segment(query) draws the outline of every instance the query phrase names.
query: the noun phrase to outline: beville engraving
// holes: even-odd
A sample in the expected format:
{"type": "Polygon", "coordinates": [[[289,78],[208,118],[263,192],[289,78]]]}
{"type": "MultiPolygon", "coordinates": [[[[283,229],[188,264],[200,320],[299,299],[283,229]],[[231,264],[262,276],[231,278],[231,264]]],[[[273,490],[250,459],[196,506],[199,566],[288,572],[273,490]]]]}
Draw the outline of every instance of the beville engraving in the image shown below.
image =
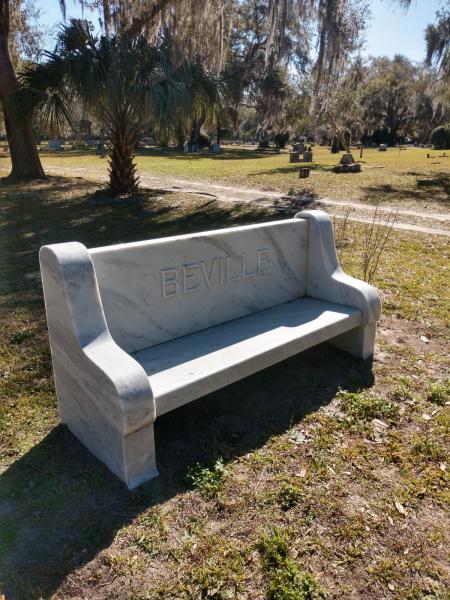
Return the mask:
{"type": "Polygon", "coordinates": [[[181,293],[186,294],[200,290],[204,286],[210,288],[214,285],[224,285],[231,282],[243,279],[248,279],[266,273],[270,270],[270,251],[264,248],[257,250],[254,265],[252,271],[252,262],[248,258],[246,253],[240,254],[238,258],[227,256],[216,257],[208,260],[203,260],[186,264],[178,268],[173,267],[160,269],[163,298],[170,298],[181,293]]]}

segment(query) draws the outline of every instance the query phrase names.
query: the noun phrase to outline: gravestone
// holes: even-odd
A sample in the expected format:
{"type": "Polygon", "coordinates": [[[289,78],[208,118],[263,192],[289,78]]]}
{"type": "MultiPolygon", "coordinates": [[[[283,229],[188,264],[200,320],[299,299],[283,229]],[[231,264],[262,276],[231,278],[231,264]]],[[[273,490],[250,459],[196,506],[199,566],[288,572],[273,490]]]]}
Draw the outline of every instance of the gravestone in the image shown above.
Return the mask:
{"type": "Polygon", "coordinates": [[[310,147],[303,154],[303,162],[305,162],[309,163],[313,162],[313,153],[310,147]]]}
{"type": "Polygon", "coordinates": [[[380,152],[383,151],[387,151],[388,145],[386,144],[380,144],[379,146],[379,150],[380,152]]]}
{"type": "Polygon", "coordinates": [[[353,164],[355,162],[352,154],[350,153],[346,153],[341,157],[340,162],[341,166],[342,165],[346,164],[347,165],[353,164]]]}
{"type": "Polygon", "coordinates": [[[301,167],[299,170],[299,178],[308,178],[310,174],[310,169],[306,167],[301,167]]]}
{"type": "MultiPolygon", "coordinates": [[[[155,448],[154,423],[159,416],[326,341],[363,359],[372,357],[381,305],[377,291],[368,284],[345,275],[338,264],[330,217],[322,211],[303,211],[291,219],[90,249],[77,242],[71,242],[42,247],[40,252],[41,270],[52,357],[61,421],[101,460],[132,489],[157,475],[155,448]]],[[[328,368],[340,368],[332,361],[328,368]]]]}
{"type": "Polygon", "coordinates": [[[289,162],[291,163],[295,163],[300,162],[300,159],[299,152],[291,152],[289,155],[289,162]]]}
{"type": "Polygon", "coordinates": [[[295,152],[303,153],[305,151],[305,147],[304,143],[296,143],[292,144],[292,151],[295,152]]]}
{"type": "Polygon", "coordinates": [[[216,142],[213,142],[211,145],[211,150],[213,154],[219,154],[221,151],[220,144],[216,142]]]}
{"type": "Polygon", "coordinates": [[[48,141],[48,149],[55,150],[61,150],[62,148],[62,144],[61,140],[57,139],[51,139],[49,140],[48,141]]]}

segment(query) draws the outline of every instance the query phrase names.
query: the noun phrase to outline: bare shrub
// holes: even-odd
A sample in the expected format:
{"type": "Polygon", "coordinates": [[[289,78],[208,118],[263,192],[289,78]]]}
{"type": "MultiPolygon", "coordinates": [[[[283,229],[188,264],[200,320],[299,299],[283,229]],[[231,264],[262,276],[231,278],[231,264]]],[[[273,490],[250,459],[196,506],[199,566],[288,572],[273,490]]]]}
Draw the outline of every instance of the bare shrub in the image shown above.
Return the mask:
{"type": "Polygon", "coordinates": [[[349,220],[350,215],[353,209],[348,207],[346,207],[341,214],[335,215],[333,217],[333,225],[335,241],[336,250],[339,261],[341,261],[343,250],[345,246],[347,228],[349,220]]]}
{"type": "Polygon", "coordinates": [[[376,207],[371,222],[364,224],[363,239],[362,267],[364,280],[369,283],[373,280],[378,268],[380,257],[385,249],[393,227],[398,217],[398,209],[390,211],[385,217],[376,207]]]}

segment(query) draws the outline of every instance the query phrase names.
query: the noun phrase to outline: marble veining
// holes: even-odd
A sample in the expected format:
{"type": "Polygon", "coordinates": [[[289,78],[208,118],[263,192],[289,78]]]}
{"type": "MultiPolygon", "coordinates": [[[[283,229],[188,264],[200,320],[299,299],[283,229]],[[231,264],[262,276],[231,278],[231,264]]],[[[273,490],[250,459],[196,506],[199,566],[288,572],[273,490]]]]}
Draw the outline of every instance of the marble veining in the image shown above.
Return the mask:
{"type": "Polygon", "coordinates": [[[157,416],[325,340],[362,359],[373,355],[376,327],[382,309],[376,288],[342,273],[336,255],[332,227],[328,215],[320,211],[304,211],[287,220],[88,250],[77,242],[43,246],[40,253],[41,271],[60,418],[88,449],[109,467],[131,489],[157,475],[154,439],[154,422],[157,416]]]}
{"type": "Polygon", "coordinates": [[[127,352],[132,352],[279,304],[305,295],[308,228],[305,222],[296,218],[257,226],[252,225],[185,236],[178,236],[136,244],[126,244],[90,251],[94,264],[105,316],[113,339],[127,352]],[[243,269],[245,256],[245,278],[243,269]]]}

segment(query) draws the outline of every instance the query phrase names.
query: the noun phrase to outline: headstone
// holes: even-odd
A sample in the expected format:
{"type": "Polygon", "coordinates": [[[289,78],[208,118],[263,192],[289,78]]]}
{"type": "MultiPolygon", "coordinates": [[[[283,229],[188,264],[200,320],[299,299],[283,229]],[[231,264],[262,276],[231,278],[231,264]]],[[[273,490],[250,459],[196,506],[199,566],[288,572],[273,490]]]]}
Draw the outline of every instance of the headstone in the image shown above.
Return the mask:
{"type": "Polygon", "coordinates": [[[299,178],[308,178],[310,174],[310,169],[306,167],[301,167],[299,170],[299,178]]]}
{"type": "Polygon", "coordinates": [[[383,151],[387,151],[388,145],[386,144],[380,144],[379,146],[379,150],[380,152],[383,151]]]}
{"type": "Polygon", "coordinates": [[[48,141],[48,149],[55,150],[61,150],[62,148],[62,144],[61,140],[57,139],[51,139],[49,140],[48,141]]]}
{"type": "Polygon", "coordinates": [[[354,163],[352,164],[340,164],[333,167],[333,171],[336,173],[357,173],[361,172],[361,164],[359,163],[354,163]]]}
{"type": "Polygon", "coordinates": [[[305,147],[304,143],[296,143],[292,144],[292,151],[295,152],[303,153],[305,151],[305,147]]]}
{"type": "Polygon", "coordinates": [[[309,149],[303,153],[303,162],[305,162],[309,163],[313,162],[313,152],[310,150],[312,149],[309,149]]]}
{"type": "MultiPolygon", "coordinates": [[[[302,211],[292,219],[91,249],[75,242],[44,246],[40,252],[41,272],[58,401],[62,421],[86,446],[132,489],[157,475],[155,451],[154,420],[159,416],[327,340],[356,356],[365,359],[372,357],[380,305],[378,292],[368,284],[346,276],[338,267],[331,219],[323,211],[302,211]]],[[[331,361],[329,369],[338,368],[339,363],[331,361]]]]}
{"type": "Polygon", "coordinates": [[[211,145],[211,150],[213,154],[219,154],[221,151],[220,144],[216,142],[213,142],[211,145]]]}
{"type": "Polygon", "coordinates": [[[291,163],[295,163],[300,162],[300,159],[299,152],[291,152],[289,155],[289,162],[291,163]]]}
{"type": "Polygon", "coordinates": [[[340,162],[341,165],[345,164],[349,165],[354,163],[355,162],[352,154],[350,153],[346,153],[341,157],[340,162]]]}

